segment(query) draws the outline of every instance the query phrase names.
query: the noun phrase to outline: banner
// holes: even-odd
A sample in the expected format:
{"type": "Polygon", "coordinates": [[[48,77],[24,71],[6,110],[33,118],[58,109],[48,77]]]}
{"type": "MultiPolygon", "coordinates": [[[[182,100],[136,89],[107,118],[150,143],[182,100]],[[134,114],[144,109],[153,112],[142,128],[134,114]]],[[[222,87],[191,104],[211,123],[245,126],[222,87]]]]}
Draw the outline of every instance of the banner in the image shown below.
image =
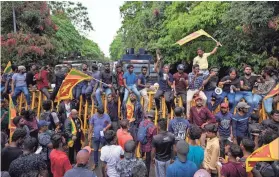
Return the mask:
{"type": "Polygon", "coordinates": [[[246,172],[250,172],[256,164],[256,162],[265,161],[275,161],[279,160],[279,150],[278,152],[279,144],[279,138],[276,139],[270,143],[259,148],[252,153],[246,160],[246,172]]]}
{"type": "Polygon", "coordinates": [[[176,42],[176,44],[179,44],[180,46],[186,43],[188,43],[188,42],[201,36],[204,35],[208,37],[212,38],[211,36],[202,29],[199,30],[191,34],[176,42]]]}
{"type": "Polygon", "coordinates": [[[75,69],[71,69],[71,70],[67,75],[62,84],[58,92],[56,97],[55,102],[57,102],[61,100],[67,99],[71,99],[73,98],[72,94],[72,90],[78,83],[83,81],[86,80],[92,79],[92,77],[87,75],[82,72],[75,69]]]}
{"type": "Polygon", "coordinates": [[[5,69],[4,68],[4,72],[5,74],[10,73],[12,72],[11,63],[11,61],[9,61],[5,69]]]}

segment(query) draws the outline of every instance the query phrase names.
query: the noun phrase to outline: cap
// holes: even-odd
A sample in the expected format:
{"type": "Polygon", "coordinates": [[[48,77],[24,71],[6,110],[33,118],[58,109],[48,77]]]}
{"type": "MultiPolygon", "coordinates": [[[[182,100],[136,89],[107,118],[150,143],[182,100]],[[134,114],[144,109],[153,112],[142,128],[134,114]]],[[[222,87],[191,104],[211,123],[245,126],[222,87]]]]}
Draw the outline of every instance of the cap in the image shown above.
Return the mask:
{"type": "Polygon", "coordinates": [[[210,177],[212,176],[208,173],[210,172],[208,172],[204,169],[200,169],[197,171],[196,172],[194,175],[194,177],[210,177]]]}
{"type": "Polygon", "coordinates": [[[228,108],[229,107],[228,103],[222,103],[221,106],[221,108],[228,108]]]}
{"type": "Polygon", "coordinates": [[[48,122],[44,120],[40,120],[38,123],[38,127],[40,128],[44,126],[49,126],[50,122],[48,122]]]}
{"type": "Polygon", "coordinates": [[[179,64],[177,67],[177,70],[184,70],[185,68],[183,64],[179,64]]]}
{"type": "Polygon", "coordinates": [[[204,100],[199,96],[198,96],[193,99],[196,101],[200,99],[201,100],[204,100]]]}
{"type": "Polygon", "coordinates": [[[187,143],[183,140],[179,140],[181,141],[178,141],[176,145],[177,155],[178,159],[182,162],[186,162],[186,157],[189,151],[189,147],[188,143],[187,143]]]}
{"type": "Polygon", "coordinates": [[[82,148],[82,150],[85,150],[89,152],[90,155],[91,151],[91,150],[90,146],[84,146],[86,147],[82,148]]]}
{"type": "Polygon", "coordinates": [[[204,126],[206,127],[204,127],[206,131],[211,132],[215,132],[215,134],[218,130],[218,126],[215,124],[211,123],[206,125],[204,126]]]}
{"type": "Polygon", "coordinates": [[[18,70],[26,70],[25,66],[18,66],[18,70]]]}
{"type": "Polygon", "coordinates": [[[125,151],[124,156],[125,158],[129,158],[133,157],[136,146],[136,143],[132,140],[127,141],[124,145],[124,149],[125,151]]]}
{"type": "Polygon", "coordinates": [[[150,111],[144,116],[147,118],[155,118],[155,112],[154,111],[150,111]]]}
{"type": "Polygon", "coordinates": [[[239,108],[250,108],[252,106],[250,106],[245,102],[239,102],[236,107],[239,108]]]}

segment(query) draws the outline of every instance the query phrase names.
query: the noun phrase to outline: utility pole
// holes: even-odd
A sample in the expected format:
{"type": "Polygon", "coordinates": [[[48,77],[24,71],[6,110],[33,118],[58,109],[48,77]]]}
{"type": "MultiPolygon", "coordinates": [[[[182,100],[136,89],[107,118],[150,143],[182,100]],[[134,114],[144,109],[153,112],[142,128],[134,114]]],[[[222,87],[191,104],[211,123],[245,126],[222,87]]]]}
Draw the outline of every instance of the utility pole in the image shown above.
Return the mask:
{"type": "Polygon", "coordinates": [[[13,16],[13,21],[14,33],[16,33],[16,18],[15,13],[14,2],[12,2],[13,16]]]}

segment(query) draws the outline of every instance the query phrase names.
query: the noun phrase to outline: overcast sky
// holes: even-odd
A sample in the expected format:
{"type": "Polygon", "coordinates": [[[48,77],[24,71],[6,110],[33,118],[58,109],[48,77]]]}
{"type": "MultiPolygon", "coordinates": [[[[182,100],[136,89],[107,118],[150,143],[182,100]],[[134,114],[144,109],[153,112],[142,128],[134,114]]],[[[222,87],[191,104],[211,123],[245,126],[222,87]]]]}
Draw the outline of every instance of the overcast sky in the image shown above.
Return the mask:
{"type": "Polygon", "coordinates": [[[91,39],[99,45],[100,49],[104,52],[105,56],[109,57],[109,47],[113,39],[117,32],[117,31],[121,26],[121,18],[119,10],[119,7],[125,2],[122,0],[83,0],[85,1],[81,1],[84,6],[88,8],[89,16],[90,19],[93,25],[94,31],[91,31],[87,37],[87,38],[91,39]]]}

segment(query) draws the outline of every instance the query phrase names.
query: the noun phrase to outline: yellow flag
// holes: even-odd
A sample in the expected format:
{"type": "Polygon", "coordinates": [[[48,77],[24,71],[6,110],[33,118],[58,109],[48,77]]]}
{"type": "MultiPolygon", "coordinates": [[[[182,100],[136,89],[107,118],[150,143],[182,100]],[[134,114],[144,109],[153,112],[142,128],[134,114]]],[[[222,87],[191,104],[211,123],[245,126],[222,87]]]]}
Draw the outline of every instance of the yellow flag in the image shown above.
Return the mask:
{"type": "Polygon", "coordinates": [[[7,73],[11,73],[12,71],[11,65],[11,61],[10,60],[7,64],[6,68],[4,70],[5,75],[7,73]]]}
{"type": "Polygon", "coordinates": [[[192,33],[189,35],[176,42],[176,44],[179,44],[180,46],[186,43],[188,43],[188,42],[201,36],[204,35],[208,37],[212,38],[211,36],[202,29],[201,29],[197,31],[193,33],[192,33]]]}

